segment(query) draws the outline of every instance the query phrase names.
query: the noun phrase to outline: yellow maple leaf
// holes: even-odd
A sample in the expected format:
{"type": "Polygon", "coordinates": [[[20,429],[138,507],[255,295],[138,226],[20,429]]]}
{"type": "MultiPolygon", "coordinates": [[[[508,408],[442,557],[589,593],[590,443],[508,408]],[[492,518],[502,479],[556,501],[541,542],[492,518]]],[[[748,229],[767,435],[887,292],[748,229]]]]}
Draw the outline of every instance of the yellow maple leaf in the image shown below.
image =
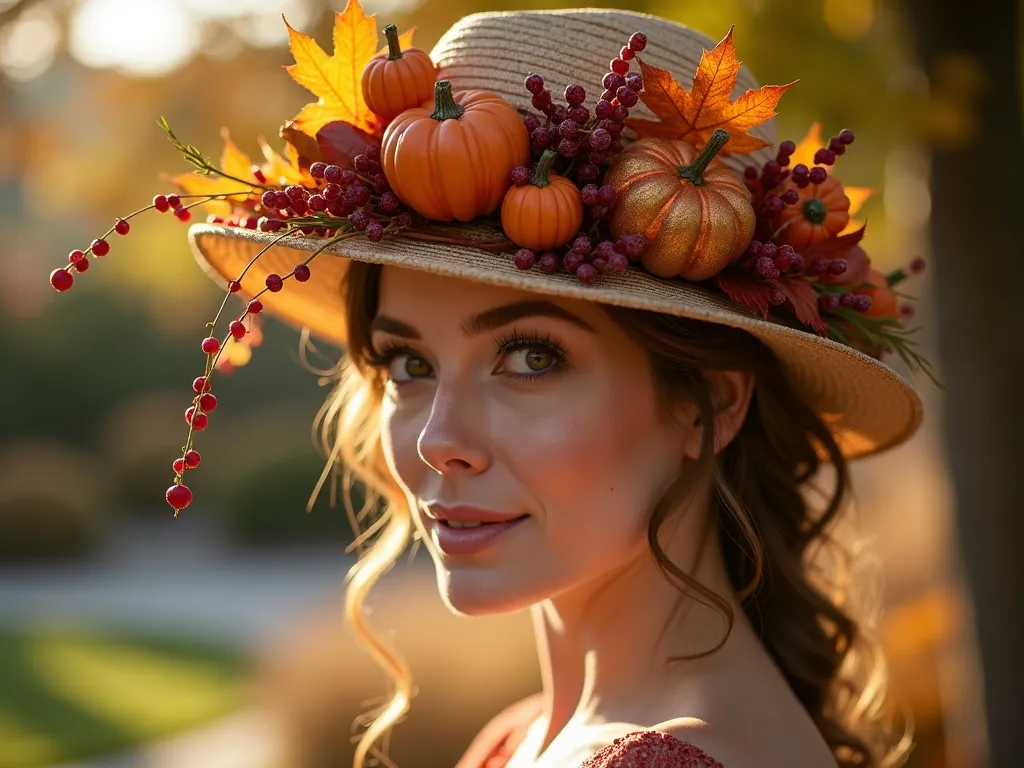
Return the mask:
{"type": "MultiPolygon", "coordinates": [[[[306,135],[315,137],[318,131],[329,123],[339,121],[349,123],[359,130],[374,134],[381,123],[365,102],[361,89],[362,72],[367,62],[378,53],[378,38],[375,15],[367,16],[357,0],[348,0],[344,11],[336,14],[333,35],[333,54],[329,56],[311,37],[295,30],[285,22],[288,29],[290,48],[296,64],[284,67],[294,79],[318,97],[318,101],[306,105],[293,120],[295,127],[306,135]]],[[[409,32],[403,36],[408,43],[412,39],[409,32]]]]}
{"type": "MultiPolygon", "coordinates": [[[[815,167],[814,157],[818,150],[825,147],[821,134],[821,123],[816,121],[810,127],[805,137],[797,144],[794,152],[790,157],[790,168],[802,163],[809,168],[815,167]]],[[[873,188],[863,187],[855,187],[843,185],[843,189],[850,202],[849,214],[851,217],[860,210],[863,205],[877,190],[873,188]]],[[[856,221],[852,219],[840,234],[846,234],[863,226],[864,221],[856,221]]]]}
{"type": "MultiPolygon", "coordinates": [[[[303,171],[299,168],[297,155],[287,160],[275,151],[266,141],[264,137],[260,136],[256,138],[266,162],[261,165],[261,169],[269,184],[284,186],[295,184],[309,186],[313,186],[314,182],[308,171],[303,171]]],[[[290,145],[286,145],[285,151],[287,155],[290,145]]]]}
{"type": "Polygon", "coordinates": [[[773,117],[775,108],[782,94],[795,83],[779,86],[764,86],[756,90],[748,90],[734,101],[730,101],[741,65],[736,58],[731,29],[712,51],[704,50],[690,90],[686,90],[668,71],[648,64],[639,58],[644,85],[641,98],[660,120],[632,119],[627,123],[641,137],[653,137],[687,141],[698,146],[705,145],[714,131],[720,128],[730,133],[730,139],[721,154],[749,153],[770,145],[767,141],[746,132],[773,117]]]}

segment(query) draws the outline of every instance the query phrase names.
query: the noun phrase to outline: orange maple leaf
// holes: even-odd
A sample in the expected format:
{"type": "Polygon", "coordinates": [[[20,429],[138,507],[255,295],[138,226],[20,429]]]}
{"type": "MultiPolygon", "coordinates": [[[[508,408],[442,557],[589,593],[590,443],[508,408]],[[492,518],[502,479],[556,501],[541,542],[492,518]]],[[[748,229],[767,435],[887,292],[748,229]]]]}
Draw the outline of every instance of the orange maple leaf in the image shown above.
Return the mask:
{"type": "Polygon", "coordinates": [[[775,108],[783,93],[797,81],[781,86],[764,86],[756,90],[749,90],[731,102],[741,64],[736,58],[731,29],[712,51],[704,50],[690,90],[685,90],[668,71],[648,64],[639,58],[644,84],[641,98],[660,120],[630,119],[627,124],[641,137],[653,137],[687,141],[699,147],[706,144],[714,130],[721,128],[729,132],[730,139],[721,154],[747,154],[767,146],[771,143],[746,132],[776,115],[775,108]]]}
{"type": "MultiPolygon", "coordinates": [[[[373,134],[380,126],[380,122],[365,102],[361,89],[362,72],[368,61],[378,53],[378,38],[375,15],[367,16],[357,0],[349,0],[344,11],[336,14],[333,35],[334,52],[330,57],[312,38],[295,30],[287,23],[291,53],[297,63],[284,67],[296,81],[318,97],[318,101],[306,105],[293,120],[294,127],[308,136],[315,136],[322,127],[332,122],[343,121],[362,131],[373,134]]],[[[411,30],[402,36],[403,45],[411,44],[411,30]]]]}
{"type": "MultiPolygon", "coordinates": [[[[821,122],[813,122],[805,137],[797,144],[794,152],[790,157],[790,168],[802,163],[811,169],[815,164],[814,158],[817,151],[826,146],[821,137],[821,122]]],[[[851,218],[848,224],[838,235],[843,235],[861,228],[864,224],[864,220],[855,220],[851,217],[860,210],[863,205],[877,190],[873,188],[863,187],[854,187],[843,185],[843,190],[850,201],[849,214],[851,218]]],[[[830,174],[833,170],[827,169],[830,174]]]]}

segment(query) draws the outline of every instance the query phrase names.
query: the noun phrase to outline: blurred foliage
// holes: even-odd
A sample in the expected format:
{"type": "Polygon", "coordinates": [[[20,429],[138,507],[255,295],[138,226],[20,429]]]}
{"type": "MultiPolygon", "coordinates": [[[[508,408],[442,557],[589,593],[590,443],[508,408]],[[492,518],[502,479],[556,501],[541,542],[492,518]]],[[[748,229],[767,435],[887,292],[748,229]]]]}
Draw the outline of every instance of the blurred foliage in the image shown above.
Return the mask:
{"type": "Polygon", "coordinates": [[[79,629],[38,628],[0,637],[0,768],[27,768],[89,757],[120,749],[202,723],[231,711],[242,701],[246,661],[224,648],[189,641],[93,633],[79,629]]]}

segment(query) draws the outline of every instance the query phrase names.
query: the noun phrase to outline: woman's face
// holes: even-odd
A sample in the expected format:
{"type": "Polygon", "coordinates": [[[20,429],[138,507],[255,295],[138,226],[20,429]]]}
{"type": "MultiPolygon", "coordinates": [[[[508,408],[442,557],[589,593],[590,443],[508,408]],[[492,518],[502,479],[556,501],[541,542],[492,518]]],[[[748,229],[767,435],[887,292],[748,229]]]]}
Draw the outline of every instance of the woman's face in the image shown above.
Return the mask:
{"type": "Polygon", "coordinates": [[[388,380],[382,406],[381,438],[390,470],[415,505],[414,522],[436,564],[442,596],[453,611],[473,615],[512,611],[596,581],[650,556],[646,537],[650,510],[683,466],[683,429],[659,412],[649,366],[643,350],[595,305],[387,267],[383,269],[378,315],[373,321],[372,348],[388,380]],[[482,518],[485,512],[521,520],[460,530],[436,517],[482,518]]]}

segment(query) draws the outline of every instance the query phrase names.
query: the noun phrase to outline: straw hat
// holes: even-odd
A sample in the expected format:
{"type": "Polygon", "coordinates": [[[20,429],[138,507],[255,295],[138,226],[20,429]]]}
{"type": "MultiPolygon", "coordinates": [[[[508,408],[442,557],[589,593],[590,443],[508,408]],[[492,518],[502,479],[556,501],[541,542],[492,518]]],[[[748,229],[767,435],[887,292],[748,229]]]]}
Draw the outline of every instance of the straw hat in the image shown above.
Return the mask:
{"type": "MultiPolygon", "coordinates": [[[[718,294],[682,280],[666,280],[634,268],[621,275],[606,274],[595,285],[583,285],[570,274],[517,270],[510,257],[481,249],[398,238],[374,242],[355,237],[331,246],[312,263],[314,279],[301,283],[292,280],[287,290],[260,296],[265,308],[290,324],[309,328],[314,335],[344,346],[346,337],[342,286],[350,259],[394,266],[563,297],[588,300],[714,322],[744,329],[767,344],[775,353],[798,389],[831,427],[844,454],[850,458],[875,453],[898,444],[913,434],[923,418],[920,400],[909,384],[886,365],[841,343],[761,317],[718,294]]],[[[633,31],[642,30],[651,40],[643,59],[684,79],[697,69],[703,49],[711,49],[715,42],[690,28],[656,17],[632,12],[589,10],[473,14],[457,22],[439,41],[430,55],[439,66],[438,77],[451,81],[453,90],[480,89],[494,92],[524,112],[530,110],[529,93],[522,87],[525,74],[535,70],[551,83],[600,82],[608,67],[608,58],[633,31]]],[[[198,263],[220,284],[237,277],[258,252],[277,236],[239,228],[205,224],[192,226],[188,235],[198,263]]],[[[320,245],[315,238],[294,237],[269,249],[249,268],[241,282],[243,294],[253,295],[263,289],[268,273],[287,274],[301,258],[295,251],[313,251],[320,245]]],[[[498,230],[491,225],[473,223],[450,225],[463,238],[492,238],[498,230]]],[[[771,147],[748,156],[722,158],[736,170],[772,158],[771,147]]],[[[759,86],[745,66],[739,73],[736,93],[759,86]]],[[[753,134],[775,143],[773,120],[750,130],[753,134]]],[[[635,116],[652,118],[641,102],[630,112],[635,116]]]]}

